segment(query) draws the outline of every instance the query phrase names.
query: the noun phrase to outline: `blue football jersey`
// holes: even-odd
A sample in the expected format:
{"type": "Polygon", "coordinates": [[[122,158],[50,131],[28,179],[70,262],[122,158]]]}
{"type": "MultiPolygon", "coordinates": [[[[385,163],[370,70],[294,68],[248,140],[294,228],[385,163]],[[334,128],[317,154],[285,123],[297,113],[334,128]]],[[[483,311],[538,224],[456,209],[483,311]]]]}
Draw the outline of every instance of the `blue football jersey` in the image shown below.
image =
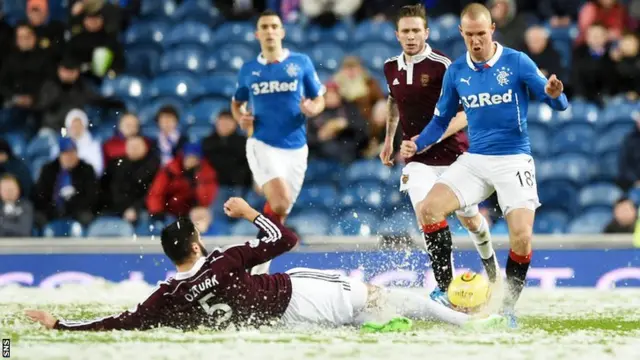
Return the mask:
{"type": "Polygon", "coordinates": [[[291,149],[300,148],[306,144],[306,116],[301,112],[300,105],[303,98],[310,99],[323,95],[324,88],[310,59],[307,55],[286,50],[279,62],[268,63],[261,53],[256,59],[244,64],[239,72],[236,91],[234,97],[234,101],[250,103],[248,107],[255,117],[254,124],[253,137],[274,147],[291,149]]]}
{"type": "Polygon", "coordinates": [[[433,119],[420,135],[416,142],[419,151],[440,140],[452,118],[456,115],[460,102],[463,106],[468,120],[468,130],[470,146],[468,152],[477,154],[494,155],[531,154],[530,143],[527,130],[527,115],[530,91],[540,100],[557,110],[565,110],[568,106],[568,100],[564,93],[556,99],[549,97],[544,90],[547,80],[530,57],[523,53],[497,44],[496,54],[484,64],[475,64],[468,53],[455,61],[446,71],[443,82],[442,93],[435,110],[433,119]]]}

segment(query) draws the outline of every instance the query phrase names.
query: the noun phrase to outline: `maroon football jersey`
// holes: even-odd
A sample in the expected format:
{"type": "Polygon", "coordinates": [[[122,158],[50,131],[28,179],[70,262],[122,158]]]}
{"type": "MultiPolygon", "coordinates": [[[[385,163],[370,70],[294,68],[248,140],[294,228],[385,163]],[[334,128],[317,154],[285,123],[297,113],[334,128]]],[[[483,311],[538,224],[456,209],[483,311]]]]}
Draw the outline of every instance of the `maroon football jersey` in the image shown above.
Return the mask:
{"type": "Polygon", "coordinates": [[[297,237],[279,222],[260,215],[254,220],[254,224],[268,235],[260,239],[253,240],[243,245],[234,246],[222,251],[217,249],[207,256],[200,259],[190,271],[177,273],[174,277],[160,283],[149,297],[133,309],[114,316],[86,322],[75,322],[60,320],[56,323],[55,328],[65,330],[142,330],[158,327],[171,327],[188,330],[202,325],[210,328],[219,329],[232,325],[243,327],[267,325],[279,319],[287,308],[291,297],[291,282],[288,274],[259,275],[250,275],[248,269],[272,259],[294,247],[297,242],[297,237]]]}
{"type": "MultiPolygon", "coordinates": [[[[436,105],[440,96],[444,74],[451,62],[445,55],[438,51],[433,49],[427,44],[423,52],[412,57],[412,63],[406,64],[403,54],[387,60],[384,66],[384,72],[390,94],[395,100],[398,106],[403,139],[408,140],[417,135],[427,126],[433,116],[436,105]]],[[[429,165],[440,166],[452,164],[460,154],[467,150],[469,145],[467,136],[462,130],[441,142],[433,145],[429,150],[409,158],[407,162],[417,161],[429,165]]]]}

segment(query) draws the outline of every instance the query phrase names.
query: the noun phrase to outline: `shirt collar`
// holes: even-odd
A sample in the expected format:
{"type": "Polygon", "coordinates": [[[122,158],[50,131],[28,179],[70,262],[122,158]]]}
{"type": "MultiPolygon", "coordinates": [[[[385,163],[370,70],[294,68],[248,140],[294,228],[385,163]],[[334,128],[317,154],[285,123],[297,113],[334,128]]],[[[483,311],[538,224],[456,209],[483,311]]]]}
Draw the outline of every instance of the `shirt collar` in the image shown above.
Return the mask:
{"type": "MultiPolygon", "coordinates": [[[[430,55],[432,51],[432,49],[428,43],[425,43],[425,47],[422,52],[419,53],[411,57],[411,63],[416,64],[414,63],[418,63],[422,61],[430,55]]],[[[404,56],[404,51],[398,58],[397,60],[398,64],[398,70],[402,70],[407,68],[407,64],[405,63],[404,56]]]]}
{"type": "MultiPolygon", "coordinates": [[[[278,62],[282,62],[283,61],[290,55],[290,51],[287,49],[283,49],[282,55],[277,60],[278,62]]],[[[257,58],[257,60],[260,64],[265,65],[269,64],[268,63],[267,59],[263,57],[262,53],[260,53],[257,58]]]]}
{"type": "MultiPolygon", "coordinates": [[[[503,51],[503,46],[499,43],[497,42],[493,42],[496,44],[497,48],[496,47],[496,52],[493,57],[486,62],[485,67],[490,67],[494,66],[501,56],[503,51]]],[[[467,50],[466,56],[466,60],[468,65],[472,70],[477,71],[477,69],[472,60],[470,56],[470,54],[467,50]]]]}
{"type": "Polygon", "coordinates": [[[183,272],[178,272],[176,273],[174,278],[177,280],[183,280],[191,277],[195,275],[201,268],[204,264],[205,263],[206,257],[200,257],[189,271],[183,272]]]}

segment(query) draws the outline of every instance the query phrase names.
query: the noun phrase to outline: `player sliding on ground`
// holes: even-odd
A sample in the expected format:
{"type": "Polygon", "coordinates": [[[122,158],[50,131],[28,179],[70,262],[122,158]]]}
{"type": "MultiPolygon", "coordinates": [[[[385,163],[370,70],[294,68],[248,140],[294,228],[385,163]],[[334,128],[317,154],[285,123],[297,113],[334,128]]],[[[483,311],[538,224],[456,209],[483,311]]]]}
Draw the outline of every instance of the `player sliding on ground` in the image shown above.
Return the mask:
{"type": "Polygon", "coordinates": [[[503,46],[493,41],[492,37],[495,27],[491,20],[490,11],[483,5],[475,3],[467,6],[462,12],[460,30],[467,48],[467,53],[452,64],[445,73],[441,96],[437,104],[434,117],[415,141],[402,141],[401,154],[407,158],[428,149],[441,141],[450,121],[455,115],[461,102],[467,115],[470,146],[467,152],[462,155],[444,172],[419,206],[420,218],[425,225],[440,224],[448,214],[460,208],[481,202],[495,191],[502,211],[508,224],[511,250],[506,264],[507,290],[502,304],[511,326],[517,326],[514,314],[514,307],[524,286],[532,251],[531,242],[535,211],[539,206],[534,163],[531,153],[527,127],[527,112],[530,92],[556,110],[565,110],[568,106],[562,83],[554,74],[548,80],[528,56],[523,53],[503,46]]]}
{"type": "MultiPolygon", "coordinates": [[[[397,30],[396,34],[403,50],[401,54],[386,61],[384,71],[389,90],[387,128],[385,142],[380,157],[385,165],[392,166],[393,140],[400,121],[403,138],[409,140],[416,136],[427,126],[433,115],[436,104],[440,96],[444,74],[451,62],[444,54],[426,44],[429,33],[426,11],[422,5],[409,5],[401,8],[396,21],[397,30]]],[[[461,107],[448,127],[440,142],[429,149],[407,159],[400,181],[400,190],[407,193],[418,216],[418,203],[423,200],[438,178],[457,158],[468,149],[469,144],[467,136],[463,130],[467,125],[467,118],[461,107]]],[[[430,258],[435,278],[438,284],[431,294],[432,299],[449,306],[446,292],[452,280],[454,269],[452,254],[452,239],[447,220],[437,223],[421,223],[426,249],[430,258]]],[[[456,214],[468,231],[479,253],[490,281],[496,282],[499,267],[492,245],[489,227],[485,219],[479,212],[478,205],[474,203],[457,210],[456,214]]]]}
{"type": "Polygon", "coordinates": [[[505,318],[495,315],[481,319],[474,319],[469,315],[455,311],[428,298],[406,290],[386,289],[325,271],[303,268],[291,269],[285,273],[253,275],[246,271],[256,265],[272,259],[292,249],[297,244],[298,238],[274,217],[262,215],[240,198],[231,198],[223,205],[227,216],[249,220],[266,235],[241,245],[230,247],[223,251],[218,249],[208,254],[197,230],[189,219],[180,219],[163,229],[161,236],[163,251],[176,266],[176,276],[159,284],[148,298],[133,309],[117,315],[94,320],[72,321],[58,320],[46,311],[26,310],[28,317],[50,329],[69,330],[143,330],[159,327],[170,327],[188,330],[203,326],[215,329],[224,329],[230,326],[242,327],[315,325],[326,326],[361,325],[365,331],[398,331],[411,329],[411,319],[432,320],[473,328],[481,328],[505,325],[505,318]]]}

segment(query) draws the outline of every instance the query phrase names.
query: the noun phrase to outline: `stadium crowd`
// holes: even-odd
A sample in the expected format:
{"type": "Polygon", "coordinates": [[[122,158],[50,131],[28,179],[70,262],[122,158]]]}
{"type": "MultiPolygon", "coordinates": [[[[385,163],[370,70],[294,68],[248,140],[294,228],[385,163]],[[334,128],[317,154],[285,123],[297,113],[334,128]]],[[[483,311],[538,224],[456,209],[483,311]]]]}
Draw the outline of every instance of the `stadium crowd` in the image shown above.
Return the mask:
{"type": "MultiPolygon", "coordinates": [[[[385,130],[387,89],[381,69],[386,58],[400,53],[393,32],[393,13],[400,7],[418,1],[354,0],[329,1],[317,0],[75,0],[5,0],[0,23],[0,42],[7,51],[0,55],[0,94],[3,104],[0,114],[0,236],[155,235],[163,224],[179,215],[191,215],[205,235],[251,234],[255,231],[241,223],[229,223],[219,206],[229,195],[243,193],[255,207],[263,200],[255,190],[245,155],[246,138],[227,109],[239,67],[259,52],[252,34],[255,15],[268,7],[278,12],[287,23],[286,46],[309,54],[326,86],[326,111],[308,122],[310,161],[305,185],[288,222],[304,234],[360,235],[389,231],[409,231],[415,221],[406,200],[398,192],[399,172],[384,167],[377,158],[385,130]],[[356,210],[362,215],[356,219],[343,215],[356,210]]],[[[634,232],[640,198],[640,64],[639,48],[640,0],[488,0],[500,43],[528,53],[546,75],[555,74],[565,82],[573,106],[566,116],[536,103],[529,110],[529,126],[542,206],[536,221],[536,233],[593,232],[634,232]]],[[[457,28],[459,11],[471,0],[423,0],[430,17],[430,44],[455,59],[465,52],[457,28]]],[[[506,233],[492,199],[483,204],[483,212],[491,221],[493,234],[506,233]]]]}

